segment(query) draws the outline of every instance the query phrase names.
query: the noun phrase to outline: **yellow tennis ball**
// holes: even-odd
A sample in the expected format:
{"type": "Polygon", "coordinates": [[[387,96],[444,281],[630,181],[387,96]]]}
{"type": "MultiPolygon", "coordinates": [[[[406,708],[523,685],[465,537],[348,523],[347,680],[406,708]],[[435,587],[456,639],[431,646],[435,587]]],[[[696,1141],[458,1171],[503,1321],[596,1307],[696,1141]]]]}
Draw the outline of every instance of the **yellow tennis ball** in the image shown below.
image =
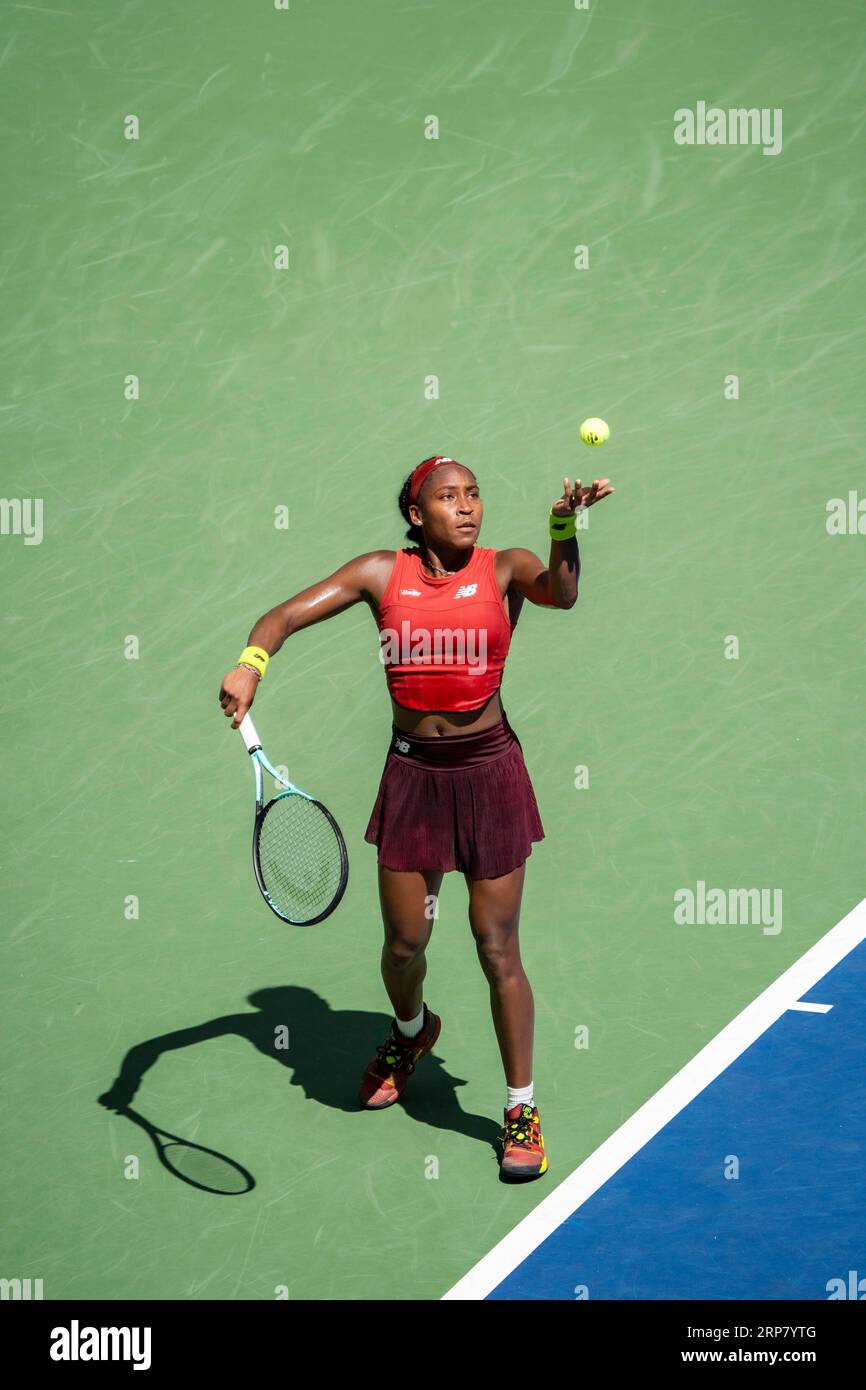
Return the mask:
{"type": "Polygon", "coordinates": [[[592,417],[587,419],[580,425],[579,432],[582,441],[589,446],[597,446],[603,444],[609,437],[610,431],[606,422],[599,418],[592,417]]]}

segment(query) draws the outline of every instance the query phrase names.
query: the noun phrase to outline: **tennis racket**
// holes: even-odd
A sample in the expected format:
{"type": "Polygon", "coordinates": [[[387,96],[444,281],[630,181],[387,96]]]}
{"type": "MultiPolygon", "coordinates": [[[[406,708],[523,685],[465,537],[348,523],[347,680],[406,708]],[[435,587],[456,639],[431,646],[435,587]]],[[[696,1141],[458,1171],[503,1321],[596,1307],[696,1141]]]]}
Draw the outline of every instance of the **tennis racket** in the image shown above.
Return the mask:
{"type": "Polygon", "coordinates": [[[319,802],[278,773],[265,754],[251,718],[248,713],[239,725],[239,730],[251,759],[254,771],[256,803],[253,837],[253,864],[256,881],[268,907],[283,921],[298,925],[310,925],[322,921],[334,911],[343,896],[348,878],[348,857],[343,836],[331,813],[319,802]],[[263,769],[286,788],[263,805],[263,769]]]}

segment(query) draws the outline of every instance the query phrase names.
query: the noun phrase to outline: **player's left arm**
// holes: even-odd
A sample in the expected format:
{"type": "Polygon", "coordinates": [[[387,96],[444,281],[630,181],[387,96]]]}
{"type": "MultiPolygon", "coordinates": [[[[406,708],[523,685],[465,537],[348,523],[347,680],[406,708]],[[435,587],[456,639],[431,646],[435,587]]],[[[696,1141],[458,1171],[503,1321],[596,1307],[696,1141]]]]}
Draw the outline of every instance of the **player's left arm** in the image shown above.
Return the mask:
{"type": "MultiPolygon", "coordinates": [[[[509,568],[508,586],[523,598],[538,606],[570,609],[577,601],[580,570],[580,560],[577,538],[565,540],[551,539],[550,557],[547,565],[532,551],[522,548],[512,548],[502,552],[503,561],[509,568]]],[[[583,508],[592,505],[614,491],[607,479],[595,480],[591,487],[582,488],[578,479],[572,488],[565,477],[563,496],[554,504],[553,511],[562,516],[570,516],[578,507],[583,508]]]]}

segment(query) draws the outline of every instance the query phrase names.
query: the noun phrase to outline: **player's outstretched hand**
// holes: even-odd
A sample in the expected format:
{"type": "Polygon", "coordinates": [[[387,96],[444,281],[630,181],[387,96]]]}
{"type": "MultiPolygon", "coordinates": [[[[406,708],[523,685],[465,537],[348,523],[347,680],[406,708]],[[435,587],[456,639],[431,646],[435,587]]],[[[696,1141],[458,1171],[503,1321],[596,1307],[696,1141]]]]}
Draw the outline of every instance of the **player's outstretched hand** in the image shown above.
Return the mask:
{"type": "Polygon", "coordinates": [[[615,491],[613,487],[609,486],[610,479],[594,480],[591,486],[581,487],[580,480],[576,479],[573,488],[569,484],[567,476],[564,480],[564,489],[562,497],[555,502],[552,509],[556,515],[566,516],[572,513],[577,509],[589,507],[615,491]]]}
{"type": "Polygon", "coordinates": [[[251,707],[254,699],[259,677],[246,667],[235,667],[225,676],[220,689],[219,699],[225,716],[232,719],[231,729],[236,730],[251,707]]]}
{"type": "Polygon", "coordinates": [[[119,1111],[126,1109],[135,1094],[133,1089],[119,1081],[115,1081],[110,1090],[104,1093],[98,1097],[98,1103],[110,1110],[119,1111]]]}

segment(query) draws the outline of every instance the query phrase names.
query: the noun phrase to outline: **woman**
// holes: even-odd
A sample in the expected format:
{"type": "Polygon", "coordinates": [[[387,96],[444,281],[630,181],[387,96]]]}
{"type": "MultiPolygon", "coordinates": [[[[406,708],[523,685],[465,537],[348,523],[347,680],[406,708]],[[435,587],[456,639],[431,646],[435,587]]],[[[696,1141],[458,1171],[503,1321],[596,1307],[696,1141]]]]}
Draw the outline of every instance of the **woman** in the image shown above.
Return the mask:
{"type": "Polygon", "coordinates": [[[532,1081],[534,998],[519,955],[518,928],[526,859],[544,832],[520,744],[502,709],[499,690],[510,640],[524,600],[549,608],[570,609],[576,601],[580,565],[573,513],[613,492],[606,478],[585,489],[564,480],[564,494],[551,508],[549,565],[527,549],[492,550],[477,545],[484,510],[474,473],[449,457],[424,459],[405,481],[397,500],[412,547],[366,553],[264,615],[252,628],[248,646],[222,684],[219,702],[235,730],[251,705],[268,660],[290,635],[364,600],[371,608],[380,631],[380,652],[392,701],[392,739],[364,840],[377,845],[379,893],[385,932],[380,971],[394,1012],[391,1031],[364,1073],[359,1100],[368,1109],[383,1109],[400,1098],[418,1061],[436,1045],[442,1023],[423,1000],[427,945],[432,931],[431,900],[435,902],[445,871],[462,871],[469,891],[469,919],[482,969],[489,983],[492,1015],[507,1082],[501,1172],[508,1177],[538,1177],[548,1169],[532,1081]]]}

